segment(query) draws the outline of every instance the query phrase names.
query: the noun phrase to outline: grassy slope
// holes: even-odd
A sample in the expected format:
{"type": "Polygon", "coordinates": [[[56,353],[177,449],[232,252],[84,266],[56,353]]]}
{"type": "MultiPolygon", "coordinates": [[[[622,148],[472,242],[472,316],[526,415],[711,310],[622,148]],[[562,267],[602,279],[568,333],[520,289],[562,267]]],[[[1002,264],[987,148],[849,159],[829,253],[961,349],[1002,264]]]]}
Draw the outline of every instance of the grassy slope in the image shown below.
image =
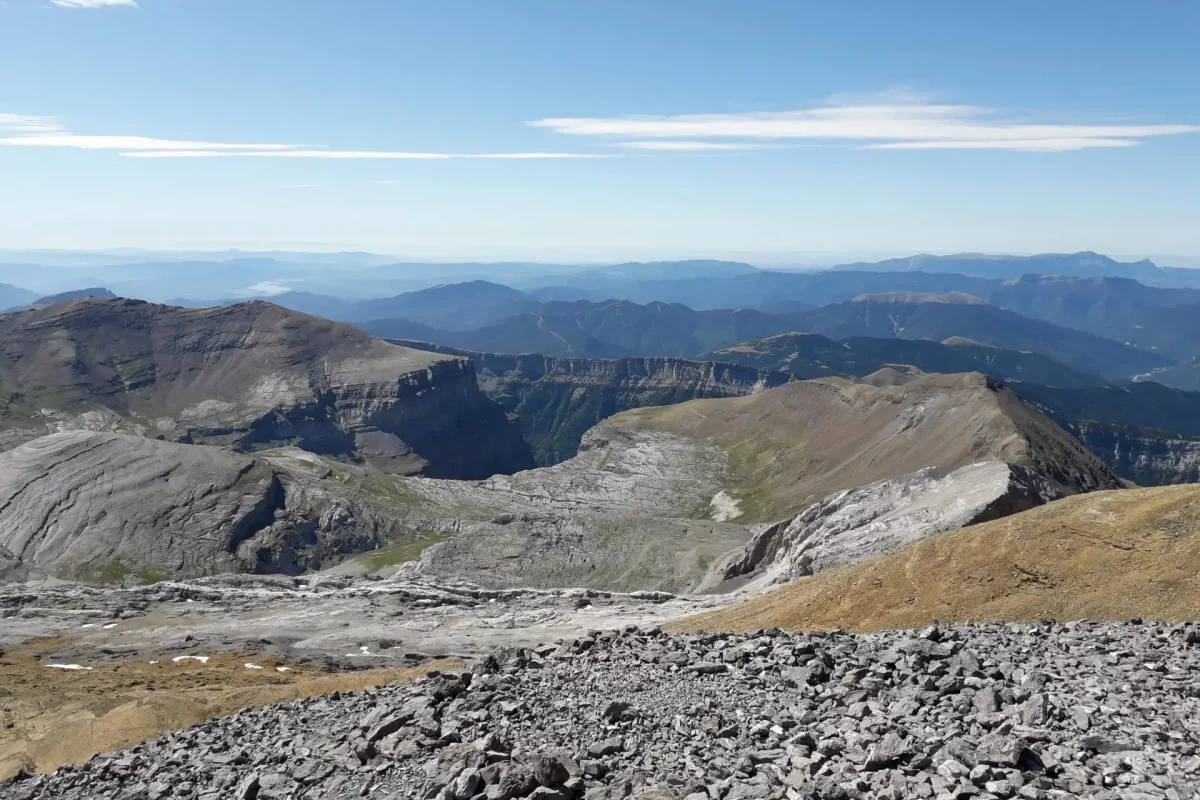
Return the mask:
{"type": "Polygon", "coordinates": [[[1072,497],[1006,518],[937,536],[875,560],[808,578],[761,598],[673,624],[675,631],[750,630],[764,628],[873,630],[924,625],[934,619],[942,621],[1125,619],[1138,616],[1167,622],[1200,617],[1200,485],[1092,493],[1072,497]]]}
{"type": "Polygon", "coordinates": [[[696,401],[668,407],[639,409],[615,416],[609,423],[630,428],[658,429],[711,441],[728,454],[732,492],[739,500],[744,513],[739,523],[780,519],[833,492],[933,466],[954,468],[984,460],[999,459],[1026,465],[1064,460],[1111,479],[1105,468],[1070,437],[994,382],[978,374],[921,376],[892,386],[832,379],[797,382],[746,397],[696,401]],[[1030,446],[1030,434],[1040,441],[1030,446]]]}

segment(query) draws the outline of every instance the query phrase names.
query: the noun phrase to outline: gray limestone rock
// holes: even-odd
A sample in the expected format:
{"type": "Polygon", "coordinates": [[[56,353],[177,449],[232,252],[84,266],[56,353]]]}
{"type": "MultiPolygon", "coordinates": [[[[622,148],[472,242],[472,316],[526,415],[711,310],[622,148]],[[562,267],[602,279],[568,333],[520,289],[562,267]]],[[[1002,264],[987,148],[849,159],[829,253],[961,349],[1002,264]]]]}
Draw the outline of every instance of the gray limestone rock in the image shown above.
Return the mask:
{"type": "Polygon", "coordinates": [[[1025,510],[1062,496],[1050,483],[1027,469],[997,460],[965,466],[951,472],[934,468],[832,494],[789,520],[760,528],[741,556],[726,567],[725,578],[760,574],[766,583],[779,583],[897,551],[907,545],[932,535],[1025,510]]]}
{"type": "Polygon", "coordinates": [[[892,631],[858,636],[841,633],[806,635],[770,631],[741,635],[666,635],[653,628],[598,631],[555,647],[502,652],[473,666],[469,679],[445,673],[406,685],[292,701],[162,735],[124,753],[106,754],[48,775],[24,773],[0,786],[0,797],[30,800],[165,796],[203,797],[339,799],[365,791],[372,797],[510,800],[515,797],[728,800],[732,798],[1030,798],[1199,798],[1200,696],[1192,688],[1200,651],[1184,646],[1184,626],[1051,623],[941,626],[934,642],[926,632],[892,631]],[[422,734],[402,753],[387,746],[395,731],[349,762],[344,756],[376,709],[425,709],[459,733],[461,742],[422,734]],[[998,712],[975,711],[975,686],[948,678],[965,651],[976,654],[998,695],[1024,698],[998,712]],[[1047,714],[1040,729],[1022,724],[1030,700],[1049,709],[1072,708],[1100,697],[1104,712],[1086,734],[1066,715],[1047,714]],[[690,663],[716,663],[727,651],[741,654],[725,672],[696,672],[640,658],[647,649],[684,656],[690,663]],[[797,685],[782,678],[801,656],[828,665],[829,680],[797,685]],[[614,697],[640,710],[615,722],[598,718],[614,697]],[[923,658],[929,647],[957,650],[953,659],[923,658]]]}

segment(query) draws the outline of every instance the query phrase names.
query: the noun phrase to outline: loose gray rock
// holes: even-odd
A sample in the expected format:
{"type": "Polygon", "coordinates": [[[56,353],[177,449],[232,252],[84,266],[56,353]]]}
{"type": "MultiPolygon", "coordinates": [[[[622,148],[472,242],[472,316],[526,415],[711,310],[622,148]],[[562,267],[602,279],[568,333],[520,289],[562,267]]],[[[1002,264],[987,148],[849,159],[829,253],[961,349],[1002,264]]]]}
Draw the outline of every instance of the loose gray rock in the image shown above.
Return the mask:
{"type": "Polygon", "coordinates": [[[601,631],[551,647],[498,651],[463,675],[441,674],[410,684],[293,701],[207,722],[47,775],[24,774],[0,785],[4,800],[79,800],[158,797],[331,800],[358,796],[452,800],[597,800],[753,800],[757,798],[883,800],[957,798],[1042,800],[1148,798],[1187,800],[1200,797],[1200,695],[1193,676],[1200,670],[1200,648],[1188,647],[1184,626],[1067,623],[938,626],[937,631],[802,635],[771,631],[745,635],[667,635],[656,629],[601,631]],[[406,720],[373,742],[363,734],[398,719],[406,720]],[[721,664],[723,671],[678,669],[679,658],[689,665],[721,664]],[[1093,709],[1087,731],[1077,723],[1079,709],[1093,709]]]}

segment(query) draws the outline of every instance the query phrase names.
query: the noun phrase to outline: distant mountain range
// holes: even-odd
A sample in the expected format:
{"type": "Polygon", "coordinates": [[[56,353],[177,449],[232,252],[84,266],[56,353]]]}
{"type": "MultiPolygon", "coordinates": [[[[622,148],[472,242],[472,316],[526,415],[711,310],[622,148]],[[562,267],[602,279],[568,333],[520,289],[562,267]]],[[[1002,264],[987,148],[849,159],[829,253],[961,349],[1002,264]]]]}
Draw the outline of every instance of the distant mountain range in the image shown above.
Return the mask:
{"type": "Polygon", "coordinates": [[[802,329],[837,339],[864,336],[941,341],[955,336],[1006,349],[1039,352],[1080,371],[1111,377],[1126,377],[1171,365],[1170,359],[1085,332],[1022,316],[1011,311],[964,296],[932,299],[893,294],[866,295],[848,303],[833,304],[794,316],[802,329]]]}
{"type": "Polygon", "coordinates": [[[742,262],[707,260],[620,263],[602,266],[561,263],[513,262],[393,262],[382,256],[364,253],[214,252],[163,252],[122,250],[93,253],[50,253],[34,251],[0,251],[0,279],[42,296],[101,284],[124,296],[198,306],[294,292],[335,297],[349,303],[429,288],[437,285],[482,280],[512,286],[536,299],[558,301],[624,299],[640,302],[679,302],[697,309],[756,307],[789,300],[815,305],[844,301],[863,293],[899,290],[934,292],[964,291],[988,299],[989,281],[999,282],[1028,274],[1131,278],[1151,286],[1200,288],[1200,270],[1161,267],[1151,261],[1123,262],[1091,252],[1029,256],[1004,256],[979,254],[929,255],[841,265],[825,271],[766,269],[742,262]]]}
{"type": "Polygon", "coordinates": [[[653,356],[698,357],[725,346],[795,329],[797,317],[793,314],[774,315],[752,310],[725,310],[697,311],[684,305],[653,302],[643,305],[621,300],[604,302],[536,303],[527,311],[476,329],[451,331],[433,329],[423,323],[400,319],[373,320],[359,325],[368,332],[384,338],[421,339],[466,350],[515,353],[540,353],[544,355],[600,357],[653,356]]]}
{"type": "Polygon", "coordinates": [[[7,283],[0,283],[0,309],[7,309],[22,306],[33,302],[38,296],[36,293],[7,283]]]}
{"type": "Polygon", "coordinates": [[[533,352],[554,356],[622,357],[647,356],[705,357],[716,350],[752,340],[792,332],[808,332],[839,340],[854,337],[942,341],[956,336],[1001,349],[1041,353],[1079,372],[1120,379],[1173,365],[1172,359],[1089,333],[1022,316],[969,295],[898,292],[860,296],[853,301],[782,314],[746,309],[698,311],[683,305],[653,302],[643,305],[626,301],[558,303],[536,303],[474,283],[429,290],[418,298],[403,296],[390,302],[420,315],[418,319],[382,319],[359,323],[364,330],[381,337],[424,340],[467,350],[486,352],[533,352]],[[433,327],[427,321],[474,306],[472,299],[481,295],[496,301],[478,313],[493,313],[511,303],[531,309],[475,329],[444,330],[433,327]]]}
{"type": "Polygon", "coordinates": [[[1200,272],[1188,269],[1164,268],[1147,259],[1135,262],[1120,262],[1090,250],[1069,254],[1045,254],[1022,256],[967,253],[948,255],[920,255],[877,262],[862,262],[837,266],[834,270],[849,270],[883,272],[902,272],[917,271],[960,274],[993,278],[1015,278],[1029,274],[1081,277],[1125,277],[1156,285],[1191,286],[1200,287],[1200,272]]]}
{"type": "Polygon", "coordinates": [[[945,342],[883,338],[853,337],[840,341],[810,333],[787,333],[718,350],[711,354],[712,360],[741,364],[767,370],[785,371],[801,379],[835,376],[864,377],[888,366],[909,365],[929,373],[956,373],[977,371],[1003,379],[1060,387],[1081,388],[1105,384],[1104,378],[1075,370],[1039,353],[1008,350],[961,339],[949,339],[945,342]]]}

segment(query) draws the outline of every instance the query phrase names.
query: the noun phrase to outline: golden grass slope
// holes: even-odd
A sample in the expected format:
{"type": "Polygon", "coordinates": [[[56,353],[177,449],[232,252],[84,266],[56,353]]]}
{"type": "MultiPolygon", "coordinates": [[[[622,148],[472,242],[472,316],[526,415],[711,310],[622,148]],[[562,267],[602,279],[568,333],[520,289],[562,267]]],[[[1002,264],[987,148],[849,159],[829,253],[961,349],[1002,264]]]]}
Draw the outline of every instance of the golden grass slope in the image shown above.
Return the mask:
{"type": "Polygon", "coordinates": [[[258,658],[251,654],[217,654],[204,664],[193,661],[174,662],[165,656],[156,664],[128,661],[95,666],[92,670],[69,671],[47,667],[38,657],[42,649],[56,650],[57,639],[36,640],[0,656],[0,781],[27,765],[46,772],[66,763],[81,763],[95,754],[127,747],[170,730],[185,728],[210,718],[235,714],[240,709],[339,691],[357,691],[367,687],[416,680],[431,669],[454,670],[463,668],[458,660],[445,660],[414,668],[382,668],[333,673],[307,665],[290,665],[285,673],[274,669],[282,663],[275,658],[258,658]],[[245,668],[246,662],[264,667],[260,670],[245,668]]]}
{"type": "Polygon", "coordinates": [[[944,622],[1006,620],[1010,621],[1143,618],[1171,622],[1200,618],[1200,484],[1101,492],[1066,498],[1007,518],[932,537],[889,556],[807,578],[771,594],[723,610],[682,620],[669,627],[676,631],[740,631],[776,627],[803,630],[844,628],[855,631],[921,626],[935,619],[944,622]]]}
{"type": "Polygon", "coordinates": [[[1001,460],[1035,469],[1067,492],[1120,487],[1119,481],[1094,455],[1002,384],[979,373],[911,376],[887,369],[858,381],[834,378],[795,382],[746,397],[693,401],[677,405],[633,410],[613,417],[606,424],[636,429],[656,429],[710,441],[728,454],[733,483],[730,488],[744,512],[737,522],[773,521],[797,512],[830,493],[930,467],[956,468],[986,460],[1001,460]]]}

